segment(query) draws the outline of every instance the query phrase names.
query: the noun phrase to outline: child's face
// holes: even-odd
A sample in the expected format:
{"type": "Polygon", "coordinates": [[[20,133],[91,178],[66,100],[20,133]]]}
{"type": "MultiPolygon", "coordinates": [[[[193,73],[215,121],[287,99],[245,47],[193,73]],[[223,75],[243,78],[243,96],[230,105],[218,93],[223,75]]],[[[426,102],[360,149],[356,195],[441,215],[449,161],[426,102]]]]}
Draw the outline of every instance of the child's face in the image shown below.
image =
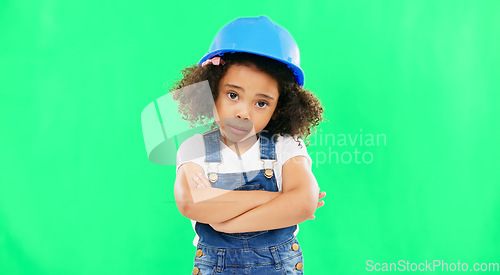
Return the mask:
{"type": "Polygon", "coordinates": [[[263,130],[270,120],[276,108],[279,96],[278,83],[276,80],[266,73],[258,70],[253,66],[235,64],[230,67],[220,81],[218,98],[215,103],[214,117],[226,137],[233,142],[243,141],[263,130]]]}

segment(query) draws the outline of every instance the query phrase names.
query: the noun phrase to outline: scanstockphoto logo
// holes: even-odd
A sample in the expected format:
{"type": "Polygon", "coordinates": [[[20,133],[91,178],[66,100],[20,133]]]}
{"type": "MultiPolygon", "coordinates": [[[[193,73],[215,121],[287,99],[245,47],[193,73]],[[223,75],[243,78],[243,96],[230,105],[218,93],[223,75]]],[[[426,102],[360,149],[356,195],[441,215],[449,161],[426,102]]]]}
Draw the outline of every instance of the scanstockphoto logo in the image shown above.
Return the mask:
{"type": "Polygon", "coordinates": [[[358,132],[344,133],[319,133],[311,137],[309,146],[312,148],[316,147],[317,150],[311,150],[310,155],[313,161],[317,167],[324,164],[355,164],[360,165],[373,163],[376,159],[376,155],[375,153],[380,151],[380,147],[385,148],[387,145],[387,137],[385,133],[378,133],[368,132],[360,128],[358,132]]]}
{"type": "Polygon", "coordinates": [[[418,271],[429,272],[439,271],[444,272],[466,271],[477,272],[500,272],[500,266],[498,262],[469,262],[469,263],[459,260],[455,262],[447,262],[443,260],[427,260],[420,262],[415,262],[404,260],[400,260],[396,262],[378,262],[371,260],[367,260],[365,270],[371,272],[396,272],[400,271],[405,272],[407,271],[420,272],[418,271]]]}

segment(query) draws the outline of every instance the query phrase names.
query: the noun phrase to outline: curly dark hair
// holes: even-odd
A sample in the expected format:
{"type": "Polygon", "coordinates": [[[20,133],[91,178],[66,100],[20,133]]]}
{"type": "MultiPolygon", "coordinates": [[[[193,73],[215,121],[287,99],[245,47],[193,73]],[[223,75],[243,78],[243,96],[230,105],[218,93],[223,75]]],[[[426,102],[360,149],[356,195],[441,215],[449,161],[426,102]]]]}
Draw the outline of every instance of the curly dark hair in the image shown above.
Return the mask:
{"type": "MultiPolygon", "coordinates": [[[[322,115],[324,110],[318,98],[310,91],[303,88],[296,82],[294,74],[285,64],[273,59],[253,54],[236,52],[238,53],[227,53],[222,56],[225,64],[216,66],[211,64],[203,66],[193,65],[182,70],[183,78],[173,84],[171,90],[173,99],[179,102],[179,111],[191,126],[204,123],[213,117],[213,109],[208,103],[207,93],[195,88],[191,89],[187,86],[208,80],[214,102],[218,99],[219,83],[231,65],[237,64],[244,65],[253,65],[259,70],[268,74],[278,82],[278,88],[279,96],[277,106],[271,119],[264,129],[273,134],[290,135],[294,137],[303,138],[309,143],[307,139],[311,132],[323,119],[322,115]]],[[[214,122],[211,127],[214,128],[218,125],[214,122]]]]}

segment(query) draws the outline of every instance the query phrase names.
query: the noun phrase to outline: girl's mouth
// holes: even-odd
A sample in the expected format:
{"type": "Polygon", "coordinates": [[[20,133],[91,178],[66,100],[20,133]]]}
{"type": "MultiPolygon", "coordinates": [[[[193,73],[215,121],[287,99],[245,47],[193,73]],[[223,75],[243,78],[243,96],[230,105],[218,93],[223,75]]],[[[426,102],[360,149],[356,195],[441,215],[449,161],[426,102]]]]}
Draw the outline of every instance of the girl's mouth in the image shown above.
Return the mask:
{"type": "Polygon", "coordinates": [[[233,134],[241,136],[241,135],[245,135],[249,133],[251,131],[249,130],[241,129],[236,127],[230,126],[232,125],[227,125],[229,129],[233,134]]]}

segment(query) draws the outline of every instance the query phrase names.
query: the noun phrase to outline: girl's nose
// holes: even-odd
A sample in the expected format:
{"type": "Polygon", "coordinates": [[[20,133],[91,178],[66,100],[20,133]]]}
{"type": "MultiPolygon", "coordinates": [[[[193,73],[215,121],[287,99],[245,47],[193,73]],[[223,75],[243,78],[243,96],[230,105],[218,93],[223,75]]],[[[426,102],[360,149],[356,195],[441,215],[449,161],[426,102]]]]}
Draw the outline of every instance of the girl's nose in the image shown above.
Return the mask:
{"type": "Polygon", "coordinates": [[[238,110],[240,111],[236,113],[236,117],[243,119],[247,119],[248,121],[249,117],[249,113],[245,110],[238,110]]]}
{"type": "Polygon", "coordinates": [[[242,113],[238,113],[237,116],[239,118],[248,120],[249,118],[249,116],[242,113]]]}

